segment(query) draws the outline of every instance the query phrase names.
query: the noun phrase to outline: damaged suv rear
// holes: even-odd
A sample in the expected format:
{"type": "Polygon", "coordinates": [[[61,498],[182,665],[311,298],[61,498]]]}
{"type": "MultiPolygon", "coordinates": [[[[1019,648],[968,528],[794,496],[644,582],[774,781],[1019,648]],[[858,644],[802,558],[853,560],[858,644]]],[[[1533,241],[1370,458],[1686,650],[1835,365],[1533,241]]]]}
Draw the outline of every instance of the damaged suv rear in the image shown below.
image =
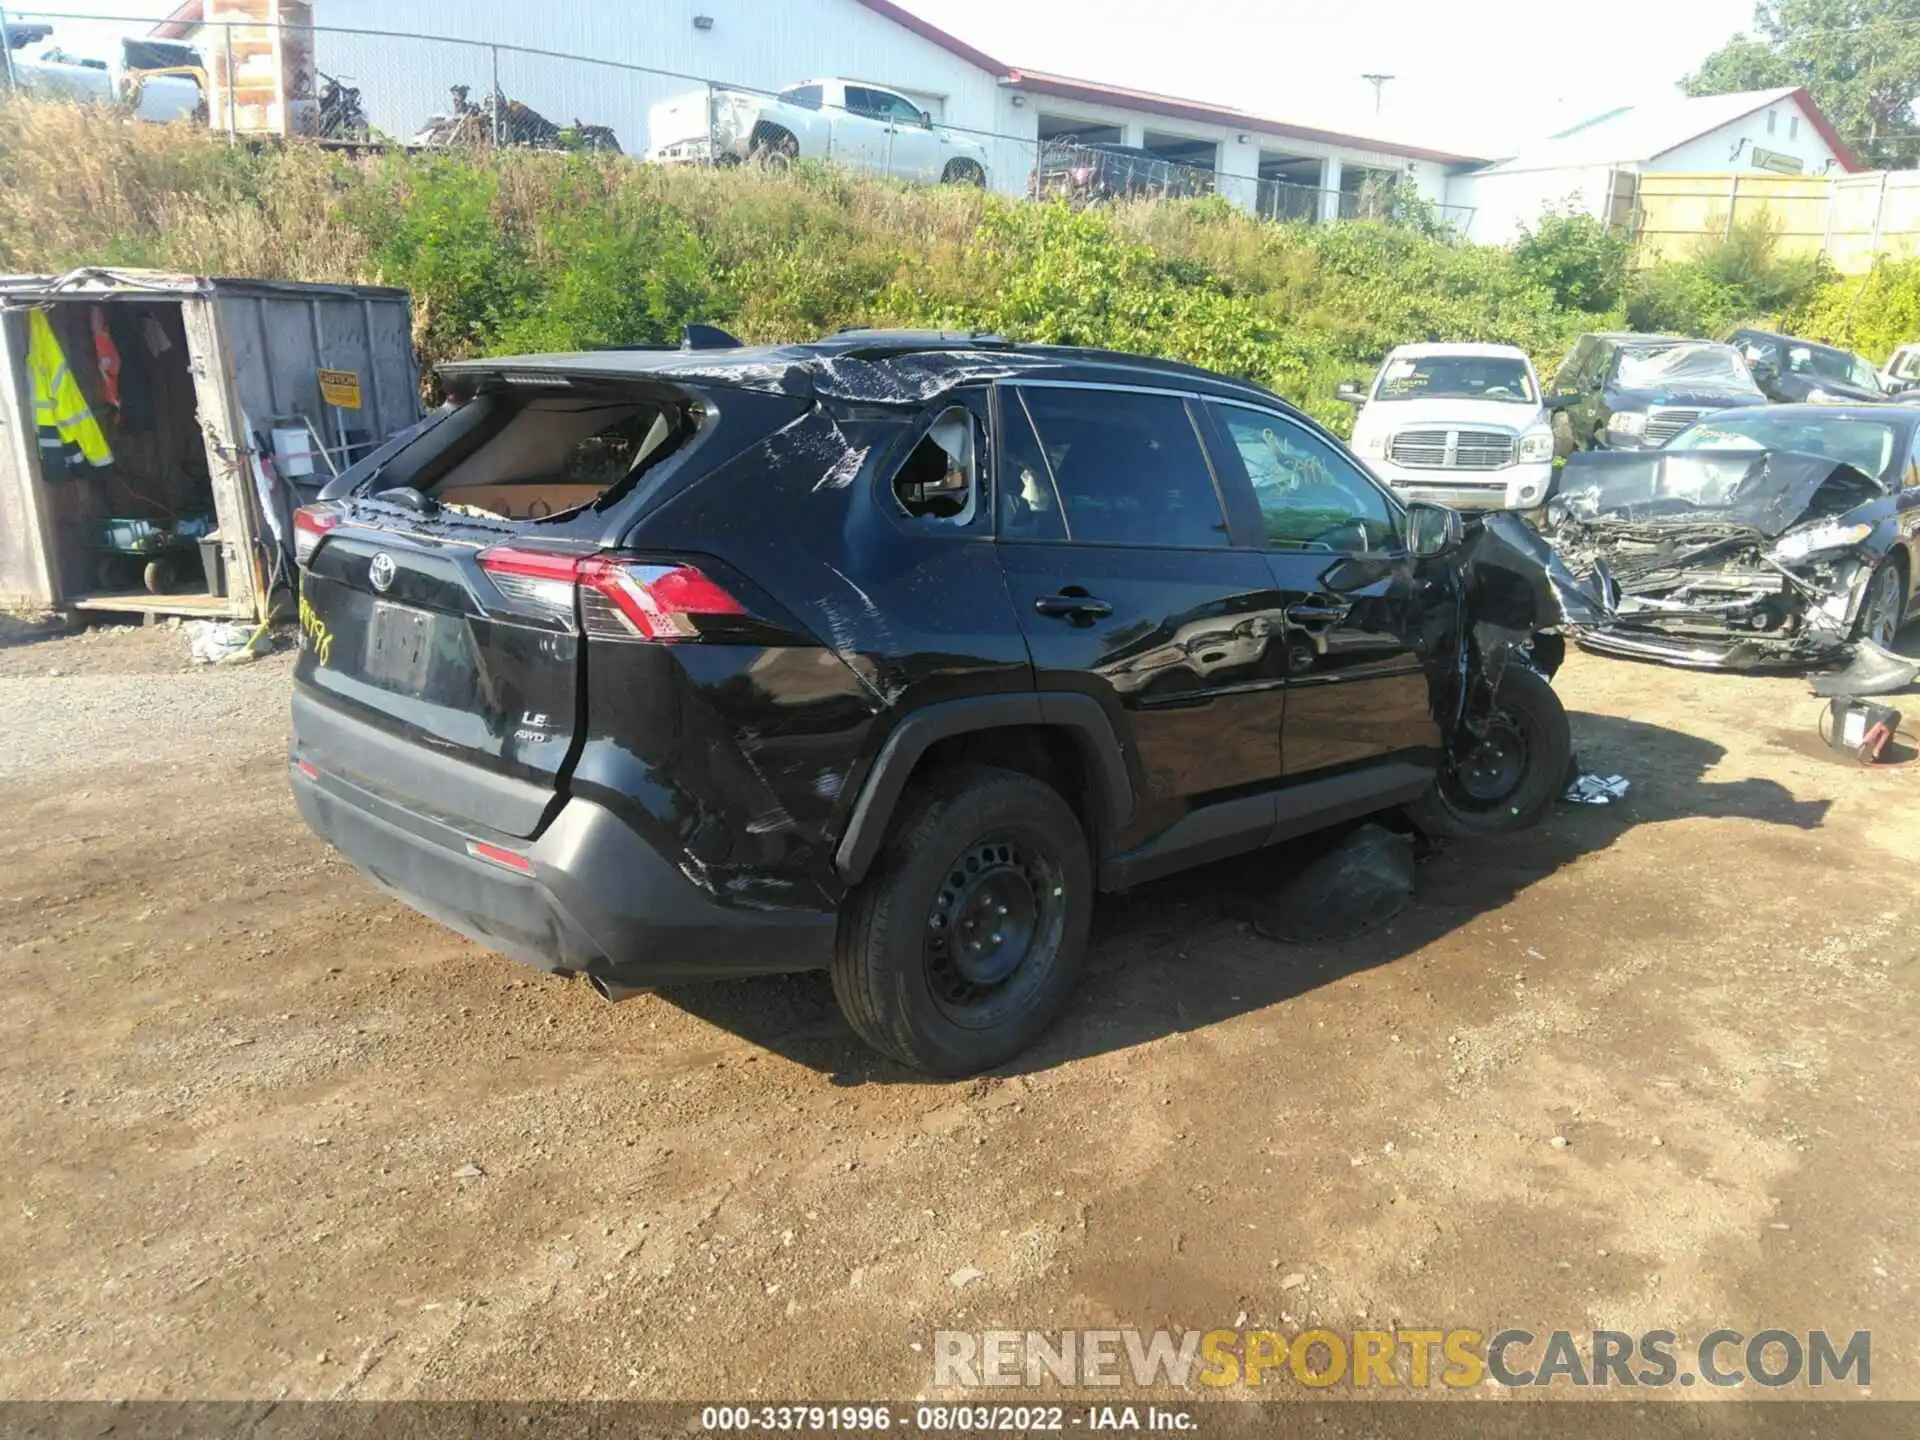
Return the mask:
{"type": "Polygon", "coordinates": [[[827,969],[847,1020],[874,1047],[922,1070],[959,1075],[1006,1062],[1061,1013],[1077,977],[1095,895],[1382,810],[1408,806],[1429,829],[1470,836],[1532,824],[1561,791],[1569,758],[1567,719],[1547,680],[1588,605],[1538,536],[1511,515],[1470,522],[1439,506],[1402,506],[1329,435],[1269,392],[1183,365],[969,336],[862,334],[756,351],[707,333],[690,349],[470,361],[442,371],[455,403],[342,478],[298,521],[304,651],[296,668],[290,778],[305,819],[380,885],[462,933],[548,971],[583,973],[611,999],[669,980],[827,969]]]}
{"type": "Polygon", "coordinates": [[[1690,426],[1659,452],[1575,455],[1569,459],[1547,517],[1555,546],[1576,571],[1591,571],[1594,588],[1611,613],[1603,623],[1580,629],[1579,641],[1594,650],[1701,668],[1750,669],[1816,667],[1839,662],[1857,639],[1890,647],[1909,610],[1920,551],[1920,416],[1900,407],[1804,405],[1721,413],[1690,426]]]}

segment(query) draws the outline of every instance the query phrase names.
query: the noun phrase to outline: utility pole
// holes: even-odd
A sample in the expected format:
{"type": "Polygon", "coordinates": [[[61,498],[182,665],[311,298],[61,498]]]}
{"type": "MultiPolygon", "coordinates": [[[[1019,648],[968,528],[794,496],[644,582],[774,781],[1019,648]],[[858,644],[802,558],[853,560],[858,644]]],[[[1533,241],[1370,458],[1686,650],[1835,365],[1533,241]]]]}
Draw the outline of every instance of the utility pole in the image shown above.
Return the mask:
{"type": "Polygon", "coordinates": [[[1359,77],[1373,85],[1375,92],[1375,113],[1380,114],[1382,107],[1382,98],[1385,84],[1397,78],[1395,75],[1382,73],[1367,73],[1359,77]]]}

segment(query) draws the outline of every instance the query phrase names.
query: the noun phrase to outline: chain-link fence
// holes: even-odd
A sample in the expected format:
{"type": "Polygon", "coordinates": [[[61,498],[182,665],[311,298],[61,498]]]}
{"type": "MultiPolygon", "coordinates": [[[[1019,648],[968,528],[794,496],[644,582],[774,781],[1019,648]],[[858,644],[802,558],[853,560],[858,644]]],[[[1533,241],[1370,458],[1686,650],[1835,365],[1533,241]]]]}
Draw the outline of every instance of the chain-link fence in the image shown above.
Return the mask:
{"type": "MultiPolygon", "coordinates": [[[[618,153],[666,162],[783,164],[813,158],[910,180],[984,183],[1004,193],[1089,205],[1136,198],[1220,195],[1262,218],[1285,222],[1392,217],[1404,208],[1397,183],[1335,190],[1224,172],[1122,145],[1015,135],[957,125],[903,94],[861,86],[838,98],[792,90],[778,93],[657,67],[507,44],[366,29],[201,22],[171,45],[124,41],[121,56],[41,66],[30,49],[10,53],[10,72],[22,92],[123,101],[151,120],[197,117],[211,129],[238,137],[302,135],[338,146],[436,148],[505,146],[618,153]]],[[[146,28],[151,19],[6,8],[10,25],[105,21],[146,28]]],[[[1472,211],[1422,202],[1422,209],[1462,228],[1472,211]]]]}

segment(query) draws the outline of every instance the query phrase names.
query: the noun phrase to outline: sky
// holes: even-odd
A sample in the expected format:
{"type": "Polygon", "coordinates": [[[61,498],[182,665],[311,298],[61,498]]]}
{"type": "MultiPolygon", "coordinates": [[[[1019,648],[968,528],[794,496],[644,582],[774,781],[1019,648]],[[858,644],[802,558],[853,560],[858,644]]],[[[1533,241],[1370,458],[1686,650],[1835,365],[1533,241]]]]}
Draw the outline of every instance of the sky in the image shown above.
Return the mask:
{"type": "MultiPolygon", "coordinates": [[[[899,0],[904,6],[1011,66],[1045,70],[1236,107],[1264,116],[1488,156],[1510,153],[1522,143],[1614,107],[1670,96],[1677,80],[1733,33],[1751,23],[1753,0],[1569,0],[899,0]],[[1377,116],[1367,72],[1393,74],[1377,116]]],[[[170,0],[32,0],[48,8],[78,13],[158,18],[172,8],[170,0]]],[[[143,26],[65,23],[57,31],[62,42],[81,52],[143,26]]],[[[15,0],[4,8],[14,16],[30,6],[15,0]]],[[[315,0],[316,17],[323,25],[326,0],[315,0]]]]}
{"type": "Polygon", "coordinates": [[[1531,0],[899,0],[905,7],[1009,64],[1212,101],[1262,115],[1488,155],[1511,153],[1520,143],[1621,105],[1671,97],[1678,79],[1753,18],[1753,0],[1531,0]],[[1391,73],[1377,117],[1367,73],[1391,73]]]}

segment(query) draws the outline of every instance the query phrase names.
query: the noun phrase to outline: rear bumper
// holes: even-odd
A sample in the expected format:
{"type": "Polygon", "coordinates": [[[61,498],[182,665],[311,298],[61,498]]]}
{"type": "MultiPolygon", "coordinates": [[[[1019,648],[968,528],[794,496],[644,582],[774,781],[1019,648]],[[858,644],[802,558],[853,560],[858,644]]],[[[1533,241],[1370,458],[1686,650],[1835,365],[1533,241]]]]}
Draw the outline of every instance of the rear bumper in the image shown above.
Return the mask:
{"type": "Polygon", "coordinates": [[[420,912],[482,945],[545,971],[582,971],[624,987],[641,987],[672,981],[826,969],[831,960],[836,918],[831,912],[737,910],[718,904],[609,809],[577,798],[568,799],[536,840],[500,842],[528,864],[525,872],[476,856],[469,846],[494,842],[413,812],[333,775],[304,773],[297,747],[289,764],[296,805],[309,826],[384,890],[420,912]]]}

